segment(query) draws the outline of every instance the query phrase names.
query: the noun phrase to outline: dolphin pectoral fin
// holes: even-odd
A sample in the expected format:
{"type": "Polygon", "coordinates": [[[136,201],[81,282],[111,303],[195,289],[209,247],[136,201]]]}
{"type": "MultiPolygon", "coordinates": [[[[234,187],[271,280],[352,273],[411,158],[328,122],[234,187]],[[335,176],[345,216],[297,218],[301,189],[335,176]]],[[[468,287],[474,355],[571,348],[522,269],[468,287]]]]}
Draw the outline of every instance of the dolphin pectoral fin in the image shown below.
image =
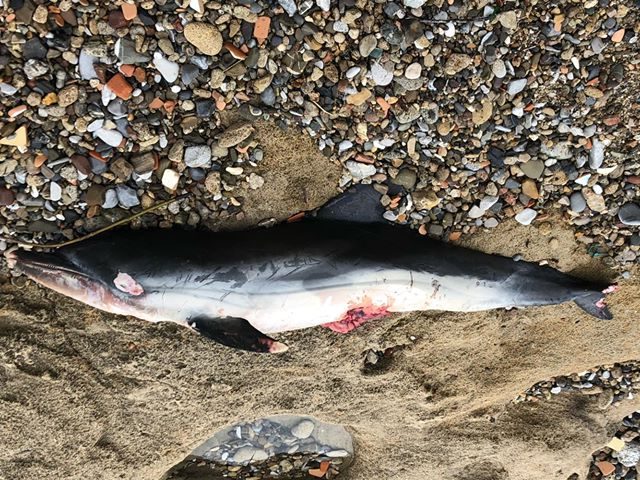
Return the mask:
{"type": "Polygon", "coordinates": [[[385,210],[380,201],[382,195],[374,189],[372,185],[358,184],[345,191],[344,193],[329,201],[317,211],[316,218],[323,220],[334,220],[364,223],[386,222],[383,216],[385,210]]]}
{"type": "Polygon", "coordinates": [[[604,295],[598,292],[596,292],[574,300],[574,302],[584,311],[590,315],[603,320],[611,320],[613,317],[609,310],[604,302],[604,295]]]}
{"type": "Polygon", "coordinates": [[[189,319],[188,324],[195,330],[202,335],[225,346],[258,353],[281,353],[289,349],[286,345],[275,340],[267,336],[252,326],[246,319],[230,317],[214,317],[198,316],[189,319]]]}

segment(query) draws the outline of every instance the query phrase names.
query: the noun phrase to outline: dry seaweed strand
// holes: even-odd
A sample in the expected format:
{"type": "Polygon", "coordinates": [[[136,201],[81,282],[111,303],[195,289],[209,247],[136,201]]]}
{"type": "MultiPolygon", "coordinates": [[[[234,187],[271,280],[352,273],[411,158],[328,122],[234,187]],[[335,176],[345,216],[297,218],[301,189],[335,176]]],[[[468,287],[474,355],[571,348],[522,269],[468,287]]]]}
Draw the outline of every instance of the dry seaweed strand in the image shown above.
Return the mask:
{"type": "Polygon", "coordinates": [[[56,249],[79,243],[83,241],[106,232],[122,225],[129,223],[135,219],[140,217],[146,214],[166,206],[173,202],[181,200],[191,195],[192,193],[188,192],[152,206],[130,216],[104,227],[80,237],[63,242],[58,243],[40,244],[19,241],[10,237],[4,237],[5,241],[16,243],[20,247],[22,247],[56,249]]]}

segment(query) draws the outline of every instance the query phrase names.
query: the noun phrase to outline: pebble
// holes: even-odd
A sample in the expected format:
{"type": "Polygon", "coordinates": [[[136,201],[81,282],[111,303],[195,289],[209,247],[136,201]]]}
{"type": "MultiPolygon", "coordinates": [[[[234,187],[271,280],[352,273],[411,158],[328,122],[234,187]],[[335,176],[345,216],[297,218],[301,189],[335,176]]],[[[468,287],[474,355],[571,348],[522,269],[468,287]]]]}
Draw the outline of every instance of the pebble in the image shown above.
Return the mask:
{"type": "Polygon", "coordinates": [[[427,0],[403,0],[403,3],[405,7],[411,8],[415,9],[420,8],[425,4],[427,0]]]}
{"type": "Polygon", "coordinates": [[[58,94],[58,104],[62,107],[66,107],[71,105],[77,101],[79,97],[79,87],[76,85],[70,85],[60,90],[58,94]]]}
{"type": "Polygon", "coordinates": [[[448,58],[445,65],[444,70],[447,75],[453,76],[459,73],[470,66],[473,61],[471,57],[467,54],[453,53],[448,58]]]}
{"type": "Polygon", "coordinates": [[[376,62],[371,65],[371,69],[370,71],[375,85],[380,86],[386,86],[390,84],[393,80],[393,70],[389,70],[384,66],[376,62]]]}
{"type": "Polygon", "coordinates": [[[541,152],[549,157],[558,159],[563,160],[572,159],[574,155],[572,145],[568,142],[560,142],[554,143],[551,147],[543,143],[541,146],[541,152]]]}
{"type": "Polygon", "coordinates": [[[508,87],[507,92],[509,95],[514,96],[520,93],[524,90],[527,85],[527,79],[519,79],[513,81],[509,83],[508,87]]]}
{"type": "Polygon", "coordinates": [[[114,147],[118,147],[122,142],[124,137],[119,131],[115,130],[111,130],[103,128],[100,128],[95,131],[95,135],[108,145],[114,147]]]}
{"type": "Polygon", "coordinates": [[[570,198],[570,207],[572,211],[576,213],[580,213],[584,211],[587,207],[586,201],[582,193],[578,192],[574,192],[570,198]]]}
{"type": "Polygon", "coordinates": [[[626,225],[635,226],[640,225],[640,204],[632,203],[627,203],[621,207],[618,213],[618,217],[621,222],[626,225]]]}
{"type": "Polygon", "coordinates": [[[391,181],[396,185],[402,186],[409,191],[413,190],[414,187],[417,181],[417,175],[415,171],[411,169],[407,168],[402,168],[398,173],[391,181]]]}
{"type": "Polygon", "coordinates": [[[537,216],[538,214],[536,211],[530,208],[526,208],[519,213],[515,217],[516,221],[523,225],[530,225],[537,216]]]}
{"type": "Polygon", "coordinates": [[[500,79],[504,78],[507,74],[507,69],[505,64],[503,60],[502,59],[498,59],[493,63],[492,67],[492,71],[495,76],[500,79]]]}
{"type": "Polygon", "coordinates": [[[315,423],[309,420],[305,420],[292,427],[291,432],[295,437],[301,439],[305,439],[311,436],[315,427],[315,423]]]}
{"type": "Polygon", "coordinates": [[[376,174],[376,169],[374,165],[369,165],[350,160],[344,163],[346,167],[354,178],[360,180],[371,176],[376,174]]]}
{"type": "Polygon", "coordinates": [[[436,207],[440,204],[441,200],[434,191],[430,190],[417,190],[412,193],[412,198],[418,210],[430,210],[436,207]]]}
{"type": "Polygon", "coordinates": [[[485,196],[480,202],[478,206],[474,205],[469,211],[468,216],[474,219],[482,217],[490,208],[498,202],[499,198],[496,196],[485,196]]]}
{"type": "Polygon", "coordinates": [[[592,148],[589,157],[589,166],[593,169],[597,169],[601,167],[604,161],[605,150],[605,146],[602,142],[597,139],[594,139],[592,148]]]}
{"type": "Polygon", "coordinates": [[[184,162],[186,166],[192,168],[209,167],[211,162],[211,148],[206,145],[197,145],[188,147],[184,151],[184,162]]]}
{"type": "Polygon", "coordinates": [[[278,0],[278,2],[289,16],[292,17],[297,13],[298,9],[295,0],[278,0]]]}
{"type": "Polygon", "coordinates": [[[27,132],[26,126],[20,126],[16,131],[9,135],[0,138],[0,145],[14,146],[19,147],[26,147],[28,143],[27,132]]]}
{"type": "Polygon", "coordinates": [[[537,160],[529,160],[528,162],[519,165],[524,174],[528,177],[532,179],[537,179],[541,177],[544,171],[544,162],[537,160]]]}
{"type": "Polygon", "coordinates": [[[169,60],[165,58],[163,54],[159,52],[155,52],[153,60],[153,63],[160,73],[165,80],[170,83],[174,83],[177,79],[179,75],[180,69],[179,65],[175,62],[169,60]]]}
{"type": "Polygon", "coordinates": [[[215,26],[207,23],[199,22],[191,22],[184,27],[184,34],[187,41],[199,49],[203,53],[206,55],[214,56],[219,54],[222,49],[223,43],[223,39],[221,34],[215,26]]]}
{"type": "Polygon", "coordinates": [[[614,455],[618,460],[621,464],[627,467],[636,467],[640,461],[640,444],[634,443],[630,443],[625,445],[625,447],[614,455]]]}
{"type": "Polygon", "coordinates": [[[422,73],[422,67],[419,63],[415,62],[414,62],[407,67],[405,71],[405,77],[409,79],[419,79],[422,73]]]}
{"type": "Polygon", "coordinates": [[[604,212],[606,209],[606,204],[603,196],[594,191],[594,189],[585,188],[581,191],[590,209],[596,212],[604,212]]]}
{"type": "Polygon", "coordinates": [[[116,192],[118,203],[124,208],[131,208],[140,205],[140,201],[135,190],[127,185],[116,185],[116,192]]]}
{"type": "Polygon", "coordinates": [[[377,40],[375,35],[367,35],[360,40],[359,47],[359,52],[361,56],[365,58],[369,56],[377,46],[377,40]]]}
{"type": "Polygon", "coordinates": [[[253,134],[254,130],[253,126],[249,123],[241,123],[230,126],[218,137],[218,145],[223,148],[228,148],[233,147],[245,141],[253,134]]]}

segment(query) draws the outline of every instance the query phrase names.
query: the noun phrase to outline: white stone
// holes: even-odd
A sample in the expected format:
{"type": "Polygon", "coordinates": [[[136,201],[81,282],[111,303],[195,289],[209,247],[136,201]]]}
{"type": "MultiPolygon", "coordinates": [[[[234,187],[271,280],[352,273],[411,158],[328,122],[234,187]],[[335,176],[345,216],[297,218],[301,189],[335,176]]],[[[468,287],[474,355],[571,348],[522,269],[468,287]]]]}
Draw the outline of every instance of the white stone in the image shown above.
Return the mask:
{"type": "Polygon", "coordinates": [[[62,195],[62,190],[60,186],[55,182],[51,182],[50,187],[50,200],[52,201],[56,201],[56,202],[60,200],[62,195]]]}
{"type": "Polygon", "coordinates": [[[103,128],[99,128],[95,133],[95,135],[107,144],[113,147],[118,147],[123,139],[123,135],[119,132],[115,130],[108,130],[103,128]]]}
{"type": "Polygon", "coordinates": [[[205,145],[199,145],[195,146],[187,147],[184,152],[184,161],[187,166],[193,168],[206,167],[210,165],[211,157],[211,150],[209,146],[205,145]]]}
{"type": "Polygon", "coordinates": [[[565,160],[566,159],[571,159],[573,156],[573,145],[569,142],[559,142],[550,147],[543,143],[541,146],[541,153],[542,153],[552,158],[565,160]]]}
{"type": "Polygon", "coordinates": [[[177,79],[179,74],[180,68],[178,64],[165,58],[160,52],[155,52],[154,55],[153,63],[160,73],[165,80],[170,83],[174,83],[177,79]]]}
{"type": "Polygon", "coordinates": [[[393,78],[393,71],[388,70],[377,62],[372,64],[370,72],[374,82],[378,86],[384,86],[388,85],[392,82],[393,78]]]}
{"type": "Polygon", "coordinates": [[[97,78],[97,74],[95,70],[94,64],[97,60],[97,58],[90,55],[83,49],[80,53],[78,63],[78,67],[80,75],[83,80],[89,80],[97,78]]]}
{"type": "Polygon", "coordinates": [[[180,178],[180,174],[174,170],[170,169],[165,169],[162,178],[162,184],[168,189],[173,191],[177,188],[180,178]]]}
{"type": "Polygon", "coordinates": [[[527,84],[527,79],[525,78],[526,79],[521,79],[515,80],[509,83],[508,90],[508,94],[514,96],[523,91],[525,88],[527,84]]]}
{"type": "Polygon", "coordinates": [[[485,196],[480,202],[479,206],[474,206],[470,209],[468,214],[470,218],[476,219],[482,217],[486,212],[488,210],[500,199],[495,196],[485,196]]]}
{"type": "Polygon", "coordinates": [[[422,71],[422,67],[419,63],[415,62],[414,62],[407,67],[405,71],[405,77],[408,79],[414,80],[420,78],[422,71]]]}
{"type": "Polygon", "coordinates": [[[530,225],[533,220],[537,217],[537,212],[534,210],[529,208],[528,207],[515,216],[516,221],[517,221],[523,225],[530,225]]]}
{"type": "Polygon", "coordinates": [[[591,177],[591,174],[586,174],[576,179],[575,182],[576,183],[580,185],[585,186],[587,185],[591,177]]]}
{"type": "Polygon", "coordinates": [[[114,189],[110,189],[105,192],[105,199],[102,205],[103,208],[107,209],[114,208],[118,203],[117,195],[114,189]]]}
{"type": "Polygon", "coordinates": [[[91,133],[95,132],[102,128],[104,125],[104,119],[96,119],[87,126],[87,131],[91,133]]]}
{"type": "Polygon", "coordinates": [[[376,170],[375,166],[358,162],[350,160],[345,163],[345,165],[353,177],[360,180],[371,176],[376,174],[376,170]]]}
{"type": "Polygon", "coordinates": [[[304,420],[291,428],[291,432],[296,438],[303,439],[310,437],[315,427],[315,425],[312,421],[308,420],[304,420]]]}
{"type": "Polygon", "coordinates": [[[9,84],[2,82],[0,82],[0,93],[7,95],[14,95],[18,90],[17,88],[9,84]]]}
{"type": "Polygon", "coordinates": [[[324,11],[327,12],[330,10],[330,1],[332,0],[316,0],[316,5],[324,11]]]}
{"type": "Polygon", "coordinates": [[[495,76],[500,79],[505,77],[507,73],[506,65],[502,59],[497,59],[492,66],[492,70],[495,76]]]}
{"type": "Polygon", "coordinates": [[[605,149],[605,144],[598,139],[594,139],[592,148],[589,157],[589,166],[593,169],[597,169],[601,167],[604,161],[605,149]]]}
{"type": "Polygon", "coordinates": [[[426,0],[403,0],[403,3],[405,7],[412,8],[421,8],[426,2],[426,0]]]}
{"type": "Polygon", "coordinates": [[[199,13],[204,13],[204,8],[205,0],[190,0],[189,4],[191,8],[198,12],[199,13]]]}

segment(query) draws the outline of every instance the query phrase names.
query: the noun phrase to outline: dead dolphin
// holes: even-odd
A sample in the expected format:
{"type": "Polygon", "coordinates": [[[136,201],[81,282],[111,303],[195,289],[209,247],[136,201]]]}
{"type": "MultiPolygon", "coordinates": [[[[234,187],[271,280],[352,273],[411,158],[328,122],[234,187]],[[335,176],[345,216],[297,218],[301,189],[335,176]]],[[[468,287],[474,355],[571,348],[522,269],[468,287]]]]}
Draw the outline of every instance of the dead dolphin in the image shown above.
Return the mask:
{"type": "Polygon", "coordinates": [[[119,230],[47,253],[17,250],[10,255],[10,261],[36,282],[89,305],[113,313],[133,316],[153,322],[170,321],[187,325],[209,338],[228,346],[256,352],[281,352],[288,347],[265,335],[321,325],[345,333],[367,321],[395,312],[434,310],[466,312],[503,308],[559,304],[573,300],[589,314],[602,319],[612,318],[603,301],[608,286],[576,278],[548,267],[479,252],[428,239],[407,228],[379,222],[381,205],[371,189],[357,188],[331,202],[312,219],[252,231],[215,233],[198,231],[170,230],[139,231],[119,230]]]}

